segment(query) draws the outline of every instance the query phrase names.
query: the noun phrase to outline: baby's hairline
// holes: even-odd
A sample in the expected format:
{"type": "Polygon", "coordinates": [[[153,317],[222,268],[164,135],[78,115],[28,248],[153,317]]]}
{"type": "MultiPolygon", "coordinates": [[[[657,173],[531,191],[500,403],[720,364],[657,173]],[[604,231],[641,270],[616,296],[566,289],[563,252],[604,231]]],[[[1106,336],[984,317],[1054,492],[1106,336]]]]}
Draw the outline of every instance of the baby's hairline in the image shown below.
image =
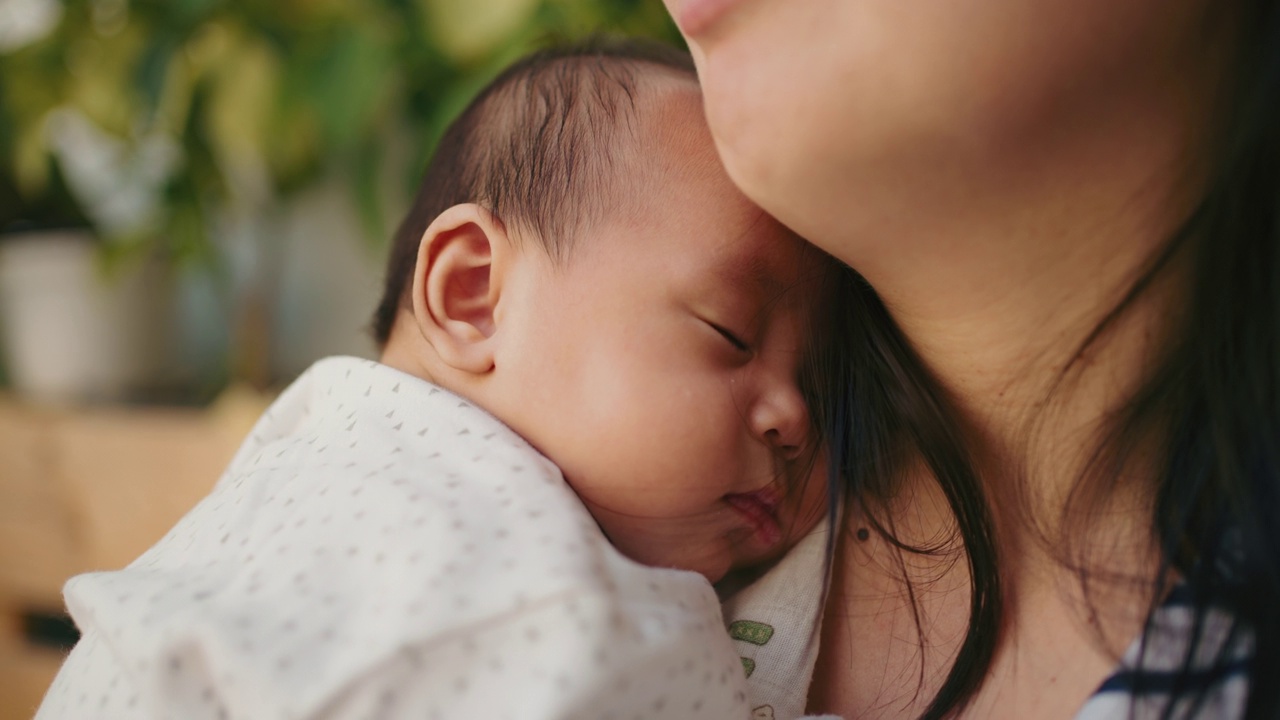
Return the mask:
{"type": "Polygon", "coordinates": [[[633,155],[632,147],[648,133],[635,133],[635,124],[648,120],[647,102],[637,103],[635,98],[673,87],[698,88],[696,74],[689,53],[653,41],[596,39],[576,46],[542,51],[515,63],[484,89],[446,130],[439,143],[412,206],[396,234],[389,256],[383,294],[373,319],[373,338],[384,347],[400,308],[408,302],[416,251],[428,226],[448,208],[463,203],[478,203],[510,225],[524,224],[537,229],[536,238],[555,259],[569,250],[564,237],[577,234],[573,225],[582,225],[627,198],[613,189],[621,173],[610,166],[612,155],[633,155]]]}

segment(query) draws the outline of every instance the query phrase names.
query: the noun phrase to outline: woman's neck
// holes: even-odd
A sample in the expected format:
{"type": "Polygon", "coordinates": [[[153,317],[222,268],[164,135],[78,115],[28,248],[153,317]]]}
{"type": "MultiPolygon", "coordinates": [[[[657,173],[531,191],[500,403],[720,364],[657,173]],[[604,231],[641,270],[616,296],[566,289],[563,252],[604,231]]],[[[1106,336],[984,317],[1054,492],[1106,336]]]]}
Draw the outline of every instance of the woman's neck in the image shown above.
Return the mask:
{"type": "MultiPolygon", "coordinates": [[[[1108,428],[1157,363],[1183,295],[1181,258],[1161,270],[1155,282],[1110,323],[1097,341],[1080,351],[1087,338],[1122,300],[1186,219],[1201,188],[1202,169],[1186,148],[1199,147],[1204,119],[1193,110],[1167,106],[1144,114],[1132,109],[1097,117],[1036,147],[1035,156],[1008,165],[1031,169],[967,186],[962,204],[938,197],[938,212],[909,215],[893,235],[896,244],[851,262],[868,279],[955,408],[992,514],[1008,623],[1039,618],[1035,597],[1075,606],[1095,624],[1087,634],[1119,652],[1138,630],[1132,610],[1150,599],[1150,579],[1159,558],[1151,528],[1150,482],[1125,482],[1107,496],[1078,493],[1108,428]],[[1118,581],[1091,583],[1087,598],[1071,568],[1088,569],[1092,578],[1118,581]]],[[[1137,448],[1123,472],[1127,480],[1149,476],[1151,465],[1141,465],[1144,448],[1137,448]]]]}
{"type": "MultiPolygon", "coordinates": [[[[899,325],[958,410],[986,476],[1029,471],[1038,450],[1030,434],[1060,439],[1092,428],[1128,397],[1150,368],[1164,324],[1176,302],[1166,280],[1137,298],[1086,348],[1086,341],[1150,266],[1173,230],[1174,222],[1145,226],[1132,217],[1110,223],[1032,232],[1007,230],[1016,242],[970,245],[967,253],[938,268],[934,281],[923,284],[931,273],[923,272],[900,284],[873,281],[899,325]]],[[[1060,457],[1052,465],[1063,468],[1060,457]]]]}
{"type": "Polygon", "coordinates": [[[1199,182],[1187,181],[1199,171],[1185,149],[1196,146],[1201,117],[1167,107],[1143,114],[1128,108],[1075,125],[1037,145],[1033,156],[1005,163],[995,177],[977,178],[953,197],[937,197],[936,212],[917,212],[894,230],[895,247],[881,249],[865,262],[852,261],[875,288],[918,353],[952,399],[969,434],[981,474],[996,492],[1003,483],[1030,476],[1044,497],[1059,497],[1076,477],[1093,433],[1146,376],[1177,298],[1177,273],[1162,272],[1158,283],[1129,306],[1100,339],[1077,357],[1077,351],[1108,313],[1118,305],[1186,217],[1199,182]]]}

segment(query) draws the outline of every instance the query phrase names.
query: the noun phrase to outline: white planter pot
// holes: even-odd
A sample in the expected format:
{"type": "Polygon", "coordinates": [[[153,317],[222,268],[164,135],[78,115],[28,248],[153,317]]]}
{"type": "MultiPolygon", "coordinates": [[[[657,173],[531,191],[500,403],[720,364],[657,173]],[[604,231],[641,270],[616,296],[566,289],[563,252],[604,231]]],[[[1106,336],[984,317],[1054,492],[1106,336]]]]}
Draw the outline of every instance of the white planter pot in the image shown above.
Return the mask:
{"type": "Polygon", "coordinates": [[[114,277],[105,277],[98,264],[97,250],[87,232],[53,231],[0,238],[0,316],[7,367],[15,389],[25,398],[40,402],[63,403],[120,399],[154,374],[157,360],[166,354],[156,346],[163,336],[167,309],[156,293],[158,275],[151,266],[131,267],[114,277]]]}

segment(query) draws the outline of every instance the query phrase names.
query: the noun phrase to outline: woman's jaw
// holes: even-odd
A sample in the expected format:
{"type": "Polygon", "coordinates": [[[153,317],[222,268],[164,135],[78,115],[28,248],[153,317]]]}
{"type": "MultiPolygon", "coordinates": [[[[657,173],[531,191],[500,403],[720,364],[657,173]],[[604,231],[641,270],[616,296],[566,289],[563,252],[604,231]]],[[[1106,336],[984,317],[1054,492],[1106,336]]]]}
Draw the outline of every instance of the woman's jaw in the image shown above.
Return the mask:
{"type": "Polygon", "coordinates": [[[802,235],[856,267],[891,249],[913,252],[914,235],[964,243],[945,227],[949,222],[983,224],[978,214],[989,208],[1000,214],[1002,197],[1023,208],[1031,191],[1058,198],[1062,190],[1047,183],[1080,183],[1076,168],[1056,169],[1055,162],[1081,163],[1088,152],[1124,163],[1135,126],[1151,126],[1138,135],[1140,153],[1169,123],[1176,87],[1203,87],[1204,29],[1207,0],[1050,0],[957,0],[921,13],[914,3],[831,0],[665,0],[686,35],[697,64],[712,133],[731,176],[750,198],[802,235]],[[1098,128],[1114,122],[1116,136],[1103,139],[1098,128]],[[1093,135],[1083,153],[1074,146],[1085,142],[1081,129],[1093,135]]]}
{"type": "Polygon", "coordinates": [[[741,0],[666,0],[666,4],[670,12],[683,33],[687,36],[693,37],[701,35],[711,30],[730,10],[733,6],[739,4],[741,0]]]}

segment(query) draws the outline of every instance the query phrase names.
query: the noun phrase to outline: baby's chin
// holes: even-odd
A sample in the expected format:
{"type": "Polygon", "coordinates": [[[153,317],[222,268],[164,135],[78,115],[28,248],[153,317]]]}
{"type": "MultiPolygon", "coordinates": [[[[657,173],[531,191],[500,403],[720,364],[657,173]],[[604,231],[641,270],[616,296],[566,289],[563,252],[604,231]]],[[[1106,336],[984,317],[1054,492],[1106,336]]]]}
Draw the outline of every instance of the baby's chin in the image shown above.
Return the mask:
{"type": "MultiPolygon", "coordinates": [[[[687,544],[679,550],[667,553],[655,548],[660,541],[647,543],[640,539],[633,539],[627,543],[615,543],[615,547],[631,560],[647,566],[688,571],[700,574],[713,584],[718,582],[734,569],[734,562],[730,552],[722,547],[709,548],[706,553],[690,553],[687,544]]],[[[719,545],[714,541],[710,541],[707,545],[719,545]]]]}
{"type": "Polygon", "coordinates": [[[725,559],[709,565],[705,567],[689,568],[691,571],[696,572],[702,575],[712,584],[718,583],[733,570],[732,564],[727,557],[725,559]]]}
{"type": "Polygon", "coordinates": [[[674,568],[697,573],[707,579],[710,584],[716,584],[730,574],[733,568],[729,562],[725,562],[712,564],[701,564],[694,566],[684,566],[674,565],[674,568]]]}

